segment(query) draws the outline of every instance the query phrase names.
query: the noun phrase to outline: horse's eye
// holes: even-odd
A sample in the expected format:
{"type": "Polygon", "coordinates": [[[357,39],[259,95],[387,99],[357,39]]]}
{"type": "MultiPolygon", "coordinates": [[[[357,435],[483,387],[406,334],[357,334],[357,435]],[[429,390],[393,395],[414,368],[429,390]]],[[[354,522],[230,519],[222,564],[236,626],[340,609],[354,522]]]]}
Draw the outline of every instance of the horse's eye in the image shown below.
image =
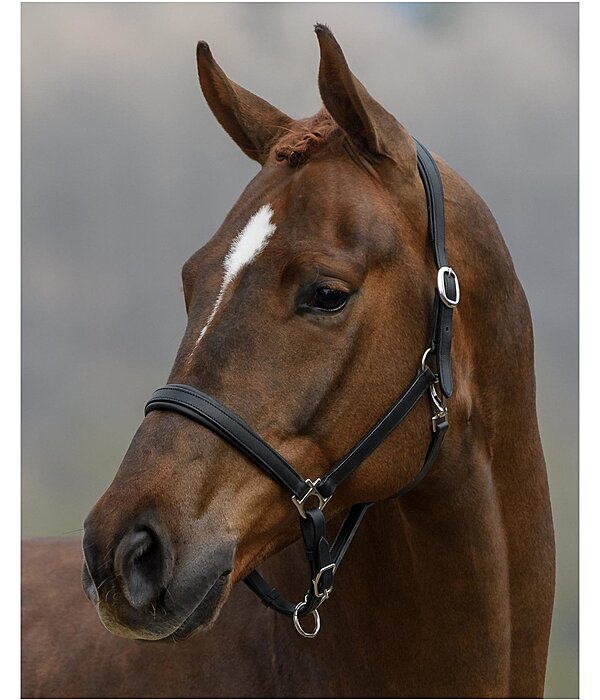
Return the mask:
{"type": "Polygon", "coordinates": [[[349,293],[341,289],[324,285],[316,289],[307,304],[309,308],[321,311],[330,312],[334,312],[342,310],[347,302],[349,297],[349,293]]]}

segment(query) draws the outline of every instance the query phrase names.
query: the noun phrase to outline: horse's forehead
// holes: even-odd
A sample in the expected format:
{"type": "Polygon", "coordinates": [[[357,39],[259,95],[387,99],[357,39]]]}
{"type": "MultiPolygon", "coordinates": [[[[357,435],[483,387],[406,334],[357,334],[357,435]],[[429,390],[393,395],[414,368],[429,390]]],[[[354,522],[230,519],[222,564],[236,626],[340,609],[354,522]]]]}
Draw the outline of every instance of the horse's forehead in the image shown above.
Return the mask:
{"type": "Polygon", "coordinates": [[[278,235],[273,238],[272,246],[280,248],[290,243],[326,242],[329,238],[340,244],[343,240],[354,241],[376,221],[387,221],[393,216],[389,201],[381,186],[355,166],[340,159],[335,161],[310,163],[291,175],[286,187],[275,189],[267,199],[273,210],[273,221],[278,230],[278,235]]]}
{"type": "Polygon", "coordinates": [[[228,254],[232,245],[259,210],[269,211],[269,224],[275,227],[276,235],[269,236],[268,245],[261,246],[262,255],[253,257],[253,264],[259,258],[266,259],[289,252],[331,245],[337,248],[346,241],[354,248],[368,246],[377,239],[376,231],[391,231],[392,227],[385,224],[392,221],[394,215],[383,187],[351,162],[338,158],[327,161],[310,162],[296,170],[285,166],[265,169],[252,181],[223,224],[220,230],[208,246],[196,252],[190,261],[199,264],[220,261],[228,254]]]}
{"type": "Polygon", "coordinates": [[[338,158],[338,159],[310,162],[293,174],[287,187],[277,195],[277,199],[281,199],[284,209],[296,215],[322,213],[340,216],[349,210],[354,211],[358,214],[361,210],[368,210],[377,205],[373,196],[378,188],[371,178],[359,168],[348,161],[338,158]]]}

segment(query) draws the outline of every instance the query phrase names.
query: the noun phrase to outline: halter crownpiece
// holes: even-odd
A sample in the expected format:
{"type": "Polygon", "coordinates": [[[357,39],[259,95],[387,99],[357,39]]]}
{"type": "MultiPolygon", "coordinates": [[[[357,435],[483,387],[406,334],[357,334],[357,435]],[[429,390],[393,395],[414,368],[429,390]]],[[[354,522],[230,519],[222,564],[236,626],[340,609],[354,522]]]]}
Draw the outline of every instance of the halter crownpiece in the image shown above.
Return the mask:
{"type": "Polygon", "coordinates": [[[300,513],[300,527],[310,569],[311,582],[303,600],[296,604],[287,600],[255,570],[243,580],[266,606],[292,617],[295,628],[302,636],[310,638],[317,636],[321,625],[318,609],[332,593],[335,574],[367,510],[373,503],[353,504],[331,546],[325,537],[325,521],[323,510],[337,488],[378,446],[394,430],[428,390],[435,411],[432,417],[432,438],[421,470],[397,495],[405,494],[417,486],[428,473],[436,459],[448,427],[446,399],[452,395],[451,353],[452,313],[461,298],[457,274],[448,266],[445,244],[444,193],[439,170],[428,150],[415,139],[419,174],[425,190],[428,214],[428,231],[433,247],[437,269],[436,290],[433,313],[433,328],[429,344],[423,355],[418,372],[410,385],[374,426],[325,474],[314,481],[303,479],[279,453],[252,430],[240,417],[211,397],[188,385],[167,384],[153,393],[145,408],[145,414],[155,410],[173,411],[185,416],[211,430],[245,456],[291,494],[291,500],[300,513]],[[313,615],[314,629],[308,632],[300,625],[300,618],[313,615]],[[435,358],[437,373],[427,363],[435,358]]]}

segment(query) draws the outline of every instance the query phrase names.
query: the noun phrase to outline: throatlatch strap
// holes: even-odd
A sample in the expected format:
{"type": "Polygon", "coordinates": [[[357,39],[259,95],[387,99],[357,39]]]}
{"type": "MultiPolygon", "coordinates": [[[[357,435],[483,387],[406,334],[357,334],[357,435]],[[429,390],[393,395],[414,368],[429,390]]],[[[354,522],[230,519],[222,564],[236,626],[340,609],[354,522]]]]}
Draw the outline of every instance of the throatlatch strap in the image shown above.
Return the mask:
{"type": "Polygon", "coordinates": [[[448,420],[437,422],[436,430],[430,443],[423,466],[416,476],[404,487],[395,495],[403,495],[411,491],[423,480],[430,470],[434,463],[438,455],[444,438],[449,426],[448,420]]]}
{"type": "Polygon", "coordinates": [[[332,469],[322,478],[318,488],[320,493],[326,498],[330,497],[338,486],[379,446],[407,415],[436,378],[428,366],[421,370],[408,388],[386,413],[332,469]]]}

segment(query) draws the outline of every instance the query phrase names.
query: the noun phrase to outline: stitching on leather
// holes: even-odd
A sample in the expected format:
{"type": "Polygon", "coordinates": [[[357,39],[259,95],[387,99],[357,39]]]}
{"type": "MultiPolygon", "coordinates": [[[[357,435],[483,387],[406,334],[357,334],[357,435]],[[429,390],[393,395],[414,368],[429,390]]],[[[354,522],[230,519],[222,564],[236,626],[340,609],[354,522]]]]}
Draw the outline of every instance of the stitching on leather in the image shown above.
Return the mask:
{"type": "MultiPolygon", "coordinates": [[[[238,425],[243,430],[254,439],[260,441],[261,445],[271,453],[275,458],[275,459],[284,463],[286,467],[292,469],[291,465],[269,445],[260,438],[247,426],[238,418],[233,414],[228,412],[218,404],[213,401],[210,397],[194,393],[188,390],[178,388],[169,390],[174,391],[179,391],[202,401],[208,404],[238,425]]],[[[196,408],[193,404],[189,404],[191,407],[196,408]]],[[[165,391],[168,387],[164,387],[165,391]]]]}
{"type": "MultiPolygon", "coordinates": [[[[283,458],[259,438],[248,428],[219,407],[206,400],[202,397],[184,389],[171,389],[172,392],[178,391],[203,401],[232,421],[242,429],[251,438],[270,453],[290,475],[296,478],[304,484],[304,481],[283,458]]],[[[222,424],[217,423],[209,414],[204,412],[201,408],[187,401],[180,400],[181,405],[187,406],[211,421],[230,436],[234,442],[241,444],[248,452],[267,467],[268,471],[283,481],[283,479],[266,459],[247,445],[240,442],[238,438],[228,429],[222,424]]],[[[291,487],[289,484],[284,484],[296,495],[296,489],[291,487]]],[[[154,400],[161,400],[151,398],[149,405],[154,400]]],[[[164,400],[170,400],[166,396],[164,400]]]]}
{"type": "MultiPolygon", "coordinates": [[[[189,389],[178,389],[171,389],[171,391],[179,391],[182,393],[204,402],[218,411],[231,420],[249,435],[256,439],[260,439],[257,435],[234,414],[227,411],[210,397],[203,394],[191,392],[189,389]]],[[[262,443],[263,445],[276,459],[285,461],[282,456],[266,443],[262,443]]]]}

